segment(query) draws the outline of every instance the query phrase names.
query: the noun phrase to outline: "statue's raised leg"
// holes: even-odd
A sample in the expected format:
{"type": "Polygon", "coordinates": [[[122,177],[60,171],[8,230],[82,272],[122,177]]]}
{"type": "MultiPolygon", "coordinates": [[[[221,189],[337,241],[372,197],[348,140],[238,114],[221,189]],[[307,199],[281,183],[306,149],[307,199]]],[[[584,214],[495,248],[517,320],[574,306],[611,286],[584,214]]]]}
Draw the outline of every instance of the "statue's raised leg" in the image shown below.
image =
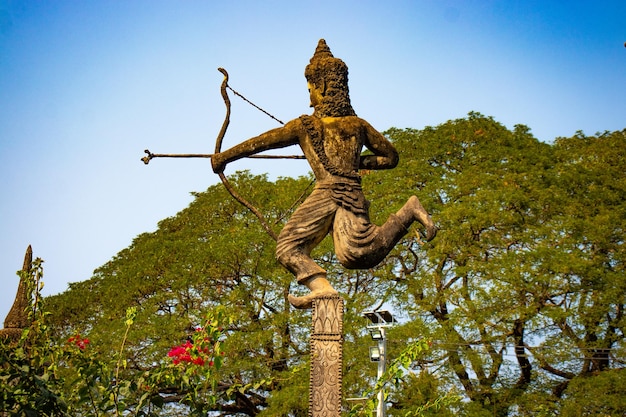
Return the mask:
{"type": "Polygon", "coordinates": [[[387,255],[403,236],[407,234],[410,226],[415,222],[422,224],[426,229],[425,236],[426,241],[433,239],[437,233],[437,229],[433,221],[416,196],[412,196],[399,211],[392,215],[382,226],[373,225],[367,215],[356,215],[347,210],[339,209],[336,214],[333,229],[333,235],[335,251],[340,262],[344,267],[351,269],[367,269],[378,265],[387,255]]]}

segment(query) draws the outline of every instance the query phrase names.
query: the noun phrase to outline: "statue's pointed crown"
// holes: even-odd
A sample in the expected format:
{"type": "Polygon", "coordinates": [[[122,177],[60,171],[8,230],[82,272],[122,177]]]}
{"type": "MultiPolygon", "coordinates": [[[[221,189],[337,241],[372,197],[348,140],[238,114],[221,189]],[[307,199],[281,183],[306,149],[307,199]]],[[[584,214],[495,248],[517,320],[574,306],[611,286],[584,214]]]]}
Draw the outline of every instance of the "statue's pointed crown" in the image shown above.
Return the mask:
{"type": "Polygon", "coordinates": [[[334,58],[325,40],[326,39],[320,39],[316,48],[315,52],[313,56],[310,60],[311,63],[315,61],[315,60],[319,60],[327,58],[334,58]]]}

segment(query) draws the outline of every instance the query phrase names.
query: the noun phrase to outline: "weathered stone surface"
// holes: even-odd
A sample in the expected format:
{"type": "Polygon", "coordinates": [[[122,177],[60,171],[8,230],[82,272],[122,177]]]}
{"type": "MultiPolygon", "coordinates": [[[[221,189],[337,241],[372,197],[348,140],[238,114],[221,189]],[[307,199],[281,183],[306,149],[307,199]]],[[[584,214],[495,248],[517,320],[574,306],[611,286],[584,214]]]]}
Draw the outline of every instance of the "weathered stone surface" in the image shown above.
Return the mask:
{"type": "MultiPolygon", "coordinates": [[[[29,304],[29,302],[26,285],[21,278],[20,280],[15,298],[12,307],[6,317],[4,323],[4,329],[0,329],[0,337],[16,340],[21,336],[22,330],[30,325],[29,319],[26,310],[29,304]]],[[[32,247],[29,245],[26,252],[22,271],[29,272],[32,266],[32,247]]]]}
{"type": "Polygon", "coordinates": [[[309,410],[309,415],[317,417],[337,417],[341,416],[342,385],[343,323],[344,302],[339,296],[318,297],[313,301],[312,328],[310,340],[311,352],[311,358],[309,410]]]}

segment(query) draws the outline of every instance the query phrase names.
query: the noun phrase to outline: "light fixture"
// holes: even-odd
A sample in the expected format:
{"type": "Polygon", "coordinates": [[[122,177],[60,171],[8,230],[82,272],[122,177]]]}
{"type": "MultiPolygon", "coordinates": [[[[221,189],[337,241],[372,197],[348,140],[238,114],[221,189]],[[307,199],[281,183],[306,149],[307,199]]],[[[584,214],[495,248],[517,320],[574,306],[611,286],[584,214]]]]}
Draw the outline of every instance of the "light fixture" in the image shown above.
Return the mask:
{"type": "Polygon", "coordinates": [[[370,354],[370,360],[373,362],[379,362],[381,358],[381,352],[378,346],[374,346],[376,347],[371,347],[369,348],[370,354]]]}
{"type": "Polygon", "coordinates": [[[381,340],[385,337],[381,328],[374,328],[369,330],[372,340],[377,341],[381,340]]]}
{"type": "Polygon", "coordinates": [[[389,326],[395,324],[395,319],[389,311],[383,310],[378,310],[374,311],[363,312],[363,316],[368,319],[372,322],[374,326],[389,326]]]}

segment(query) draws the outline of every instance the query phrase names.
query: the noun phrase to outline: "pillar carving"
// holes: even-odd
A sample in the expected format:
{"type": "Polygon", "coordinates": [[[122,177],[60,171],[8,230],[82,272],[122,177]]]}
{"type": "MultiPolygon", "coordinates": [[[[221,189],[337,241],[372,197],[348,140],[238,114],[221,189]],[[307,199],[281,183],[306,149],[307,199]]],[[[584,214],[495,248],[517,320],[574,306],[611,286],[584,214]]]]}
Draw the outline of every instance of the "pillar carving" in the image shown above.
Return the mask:
{"type": "Polygon", "coordinates": [[[344,304],[342,299],[338,296],[319,297],[313,301],[312,328],[310,341],[311,353],[310,387],[309,406],[309,415],[316,417],[340,417],[341,413],[342,393],[343,318],[344,304]]]}

